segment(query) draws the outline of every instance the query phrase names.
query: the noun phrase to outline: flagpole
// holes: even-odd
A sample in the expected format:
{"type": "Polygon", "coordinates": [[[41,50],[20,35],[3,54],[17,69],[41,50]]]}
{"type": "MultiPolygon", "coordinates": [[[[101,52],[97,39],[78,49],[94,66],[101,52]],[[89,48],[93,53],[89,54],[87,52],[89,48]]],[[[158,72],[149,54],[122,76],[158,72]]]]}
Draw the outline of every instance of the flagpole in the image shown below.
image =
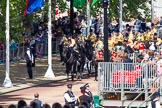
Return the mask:
{"type": "Polygon", "coordinates": [[[9,38],[10,40],[9,31],[10,30],[9,23],[9,0],[7,0],[7,2],[6,6],[7,4],[6,9],[6,74],[5,79],[3,85],[5,87],[12,87],[12,83],[10,79],[10,67],[9,64],[10,66],[9,61],[9,49],[10,51],[9,46],[9,38]]]}
{"type": "Polygon", "coordinates": [[[89,0],[87,0],[87,38],[89,36],[90,26],[90,5],[89,0]]]}
{"type": "Polygon", "coordinates": [[[123,28],[122,23],[123,20],[122,15],[122,10],[123,8],[122,7],[123,3],[122,5],[123,1],[121,0],[119,0],[120,3],[119,8],[120,6],[119,14],[120,18],[119,21],[120,31],[121,33],[123,29],[122,26],[123,28]]]}
{"type": "Polygon", "coordinates": [[[151,23],[154,23],[154,0],[151,0],[151,23]]]}
{"type": "Polygon", "coordinates": [[[54,78],[55,77],[54,73],[52,69],[52,39],[51,26],[51,0],[49,0],[49,5],[48,18],[48,68],[44,76],[44,77],[49,78],[54,78]]]}

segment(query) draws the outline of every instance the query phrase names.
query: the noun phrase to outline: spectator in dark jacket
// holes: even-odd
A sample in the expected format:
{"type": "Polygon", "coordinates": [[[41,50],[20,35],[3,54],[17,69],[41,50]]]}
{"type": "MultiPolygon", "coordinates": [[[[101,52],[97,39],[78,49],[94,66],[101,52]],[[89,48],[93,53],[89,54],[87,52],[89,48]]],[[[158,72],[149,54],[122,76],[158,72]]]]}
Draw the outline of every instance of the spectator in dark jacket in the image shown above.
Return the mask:
{"type": "Polygon", "coordinates": [[[53,104],[52,107],[53,108],[62,108],[62,105],[59,103],[57,102],[53,104]]]}
{"type": "Polygon", "coordinates": [[[129,58],[127,53],[126,52],[123,59],[123,63],[127,63],[124,65],[124,69],[127,70],[131,70],[132,68],[132,64],[128,64],[134,62],[129,58]]]}
{"type": "Polygon", "coordinates": [[[9,108],[16,108],[16,105],[12,104],[7,107],[9,108]]]}
{"type": "Polygon", "coordinates": [[[37,93],[34,94],[34,100],[30,103],[35,102],[38,106],[40,108],[42,106],[42,102],[39,98],[39,94],[37,93]]]}

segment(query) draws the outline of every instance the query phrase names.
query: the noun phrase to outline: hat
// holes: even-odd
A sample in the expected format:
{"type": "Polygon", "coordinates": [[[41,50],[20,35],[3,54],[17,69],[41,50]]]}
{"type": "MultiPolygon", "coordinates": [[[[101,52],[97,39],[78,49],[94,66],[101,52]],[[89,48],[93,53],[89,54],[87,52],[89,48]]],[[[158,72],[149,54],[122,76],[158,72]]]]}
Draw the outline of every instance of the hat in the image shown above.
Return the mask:
{"type": "Polygon", "coordinates": [[[160,93],[159,92],[155,92],[154,95],[154,97],[156,97],[160,96],[160,93]]]}
{"type": "Polygon", "coordinates": [[[115,32],[118,33],[120,32],[119,29],[115,29],[115,32]]]}
{"type": "Polygon", "coordinates": [[[128,29],[128,32],[132,31],[131,30],[130,26],[128,29]]]}
{"type": "Polygon", "coordinates": [[[72,84],[68,84],[67,87],[68,88],[72,88],[72,84]]]}
{"type": "Polygon", "coordinates": [[[126,24],[126,27],[130,27],[129,24],[126,24]]]}
{"type": "Polygon", "coordinates": [[[87,87],[84,86],[80,87],[81,92],[82,91],[85,91],[87,89],[85,88],[87,87]]]}
{"type": "Polygon", "coordinates": [[[90,29],[90,32],[93,32],[93,29],[90,29]]]}
{"type": "Polygon", "coordinates": [[[71,37],[72,35],[72,33],[70,33],[69,32],[68,37],[71,37]]]}
{"type": "Polygon", "coordinates": [[[125,37],[128,37],[130,35],[127,33],[126,32],[125,37]]]}
{"type": "Polygon", "coordinates": [[[82,32],[80,30],[76,33],[81,34],[82,34],[82,32]]]}
{"type": "Polygon", "coordinates": [[[83,86],[85,87],[89,87],[89,84],[87,83],[83,86]]]}
{"type": "Polygon", "coordinates": [[[151,23],[151,27],[154,26],[156,25],[153,23],[151,23]]]}
{"type": "Polygon", "coordinates": [[[159,34],[155,33],[154,32],[154,36],[157,36],[159,34]]]}
{"type": "Polygon", "coordinates": [[[108,37],[111,37],[111,33],[110,34],[109,32],[108,37]]]}

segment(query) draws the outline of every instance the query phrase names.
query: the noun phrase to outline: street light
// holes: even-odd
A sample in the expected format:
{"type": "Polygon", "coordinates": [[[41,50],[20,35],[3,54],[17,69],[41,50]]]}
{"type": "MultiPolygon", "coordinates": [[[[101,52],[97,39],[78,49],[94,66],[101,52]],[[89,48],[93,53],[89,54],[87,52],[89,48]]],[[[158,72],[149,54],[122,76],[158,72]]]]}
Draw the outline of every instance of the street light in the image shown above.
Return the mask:
{"type": "Polygon", "coordinates": [[[7,0],[6,9],[6,74],[5,79],[3,85],[5,87],[12,87],[12,83],[10,79],[10,65],[9,58],[10,60],[9,53],[9,49],[10,51],[9,46],[10,32],[10,28],[9,24],[10,26],[9,19],[9,11],[10,13],[9,8],[9,2],[11,1],[7,0]]]}
{"type": "Polygon", "coordinates": [[[109,56],[108,43],[108,21],[107,14],[108,4],[108,0],[103,0],[104,16],[104,62],[108,62],[110,58],[109,56]]]}

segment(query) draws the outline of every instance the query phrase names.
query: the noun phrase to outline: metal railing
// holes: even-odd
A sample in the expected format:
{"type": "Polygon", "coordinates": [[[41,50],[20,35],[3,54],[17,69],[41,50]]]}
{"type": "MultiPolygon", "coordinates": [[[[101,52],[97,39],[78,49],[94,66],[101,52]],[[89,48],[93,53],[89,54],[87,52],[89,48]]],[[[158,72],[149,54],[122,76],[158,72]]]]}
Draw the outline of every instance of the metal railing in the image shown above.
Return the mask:
{"type": "MultiPolygon", "coordinates": [[[[23,59],[24,59],[24,55],[27,47],[28,46],[23,43],[17,43],[17,47],[14,49],[10,49],[10,61],[18,60],[23,59]]],[[[39,58],[39,57],[46,56],[48,53],[48,44],[47,40],[43,43],[36,43],[35,51],[35,55],[39,58]]],[[[60,38],[55,38],[52,42],[52,53],[54,54],[58,54],[59,52],[59,46],[58,48],[59,44],[60,38]]],[[[2,49],[4,50],[0,50],[0,64],[5,63],[6,55],[6,48],[2,49]]]]}
{"type": "Polygon", "coordinates": [[[135,52],[133,53],[129,53],[128,56],[133,62],[133,63],[137,63],[137,58],[139,54],[140,53],[135,52]]]}
{"type": "MultiPolygon", "coordinates": [[[[126,107],[127,108],[127,107],[131,108],[131,104],[137,100],[143,93],[147,92],[146,90],[149,88],[145,88],[142,92],[141,90],[141,93],[136,96],[137,97],[133,99],[126,107]]],[[[138,106],[140,107],[150,99],[151,97],[160,87],[156,86],[155,91],[151,93],[152,94],[148,96],[144,96],[146,97],[145,101],[142,101],[144,102],[140,105],[138,106]]],[[[148,86],[148,87],[151,86],[156,83],[157,80],[159,80],[160,76],[156,77],[156,79],[149,85],[148,86]]],[[[146,94],[147,94],[148,93],[146,93],[146,94]]]]}
{"type": "Polygon", "coordinates": [[[139,89],[140,90],[144,90],[146,86],[148,86],[147,88],[150,89],[153,87],[152,82],[154,82],[157,76],[157,68],[155,64],[151,64],[145,63],[141,64],[133,63],[121,63],[105,62],[101,62],[98,64],[100,68],[98,75],[99,75],[99,84],[103,86],[101,86],[99,87],[100,91],[109,92],[110,92],[112,88],[117,92],[121,92],[121,89],[125,90],[130,91],[133,89],[134,89],[138,90],[136,91],[137,93],[139,89]],[[149,86],[147,85],[151,85],[152,86],[149,86]]]}
{"type": "Polygon", "coordinates": [[[148,101],[151,97],[152,95],[153,97],[153,94],[161,87],[157,87],[159,88],[156,88],[155,92],[152,92],[151,95],[149,95],[147,99],[146,98],[144,102],[143,100],[143,103],[138,106],[137,108],[141,108],[142,105],[148,101]]]}
{"type": "Polygon", "coordinates": [[[133,100],[125,106],[126,108],[131,106],[143,93],[144,95],[144,102],[140,103],[139,107],[143,105],[144,103],[148,104],[148,100],[159,87],[160,86],[160,82],[161,70],[159,73],[159,65],[161,64],[153,63],[123,63],[105,62],[101,62],[99,63],[98,64],[98,91],[99,97],[100,95],[102,100],[103,98],[103,96],[102,95],[106,93],[120,93],[121,95],[121,99],[119,99],[123,102],[127,100],[127,98],[125,98],[125,94],[128,93],[136,93],[137,95],[137,96],[133,98],[133,100]]]}

